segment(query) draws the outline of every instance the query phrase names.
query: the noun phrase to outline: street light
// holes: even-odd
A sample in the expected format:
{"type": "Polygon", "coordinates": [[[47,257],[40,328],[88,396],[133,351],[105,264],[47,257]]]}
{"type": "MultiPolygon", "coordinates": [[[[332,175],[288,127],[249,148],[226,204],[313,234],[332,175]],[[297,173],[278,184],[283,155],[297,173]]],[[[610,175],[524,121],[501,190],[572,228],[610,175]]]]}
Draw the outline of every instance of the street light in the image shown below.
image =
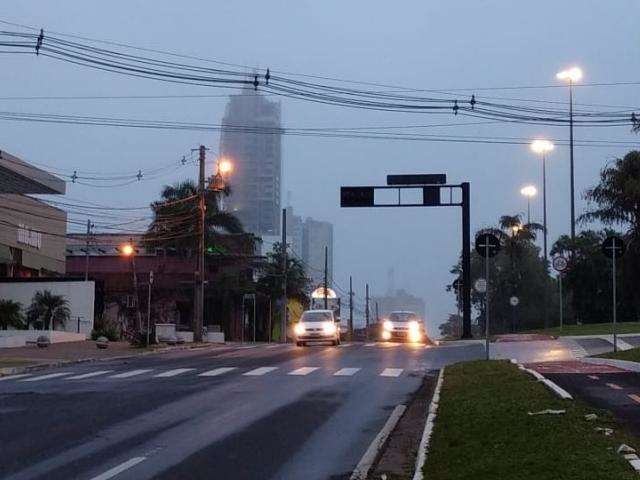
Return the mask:
{"type": "Polygon", "coordinates": [[[574,165],[573,142],[573,84],[583,78],[582,70],[577,67],[573,67],[560,72],[556,75],[557,79],[568,82],[569,88],[569,104],[570,148],[570,170],[571,218],[571,239],[575,241],[575,210],[574,187],[574,165]]]}
{"type": "Polygon", "coordinates": [[[547,153],[553,150],[554,144],[548,140],[540,139],[536,139],[531,144],[531,150],[538,154],[542,155],[543,173],[543,242],[544,258],[546,262],[548,258],[547,253],[547,213],[546,190],[546,159],[547,153]]]}
{"type": "Polygon", "coordinates": [[[117,249],[122,256],[131,258],[132,273],[133,279],[134,298],[136,313],[136,331],[140,331],[141,327],[141,317],[138,302],[138,290],[137,275],[135,261],[135,256],[136,252],[135,247],[132,241],[125,243],[121,244],[117,249]]]}
{"type": "Polygon", "coordinates": [[[535,196],[537,194],[537,190],[535,186],[531,185],[527,185],[520,190],[520,192],[523,196],[527,197],[527,224],[531,224],[530,208],[530,204],[531,198],[535,196]]]}

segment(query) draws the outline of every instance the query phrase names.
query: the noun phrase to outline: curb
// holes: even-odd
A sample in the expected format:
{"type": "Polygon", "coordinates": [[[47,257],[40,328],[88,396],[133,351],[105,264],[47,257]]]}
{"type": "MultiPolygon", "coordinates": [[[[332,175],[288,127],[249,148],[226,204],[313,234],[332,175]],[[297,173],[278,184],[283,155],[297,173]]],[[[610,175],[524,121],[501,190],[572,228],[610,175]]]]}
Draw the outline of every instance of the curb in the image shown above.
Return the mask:
{"type": "Polygon", "coordinates": [[[214,344],[212,345],[183,346],[179,347],[165,347],[150,351],[140,353],[100,358],[92,357],[70,360],[65,360],[49,363],[43,363],[21,367],[10,367],[0,368],[0,377],[25,373],[51,368],[57,368],[70,365],[84,363],[105,361],[122,360],[175,351],[209,349],[220,344],[214,344]]]}
{"type": "Polygon", "coordinates": [[[511,363],[516,364],[520,370],[524,371],[528,373],[544,384],[562,399],[573,400],[572,395],[565,390],[554,382],[548,379],[538,372],[534,370],[526,368],[515,359],[511,359],[511,363]]]}
{"type": "Polygon", "coordinates": [[[427,418],[423,434],[418,449],[413,480],[423,480],[423,468],[426,461],[430,440],[433,430],[440,398],[440,393],[442,386],[445,367],[443,366],[439,373],[435,389],[429,406],[427,418]]]}

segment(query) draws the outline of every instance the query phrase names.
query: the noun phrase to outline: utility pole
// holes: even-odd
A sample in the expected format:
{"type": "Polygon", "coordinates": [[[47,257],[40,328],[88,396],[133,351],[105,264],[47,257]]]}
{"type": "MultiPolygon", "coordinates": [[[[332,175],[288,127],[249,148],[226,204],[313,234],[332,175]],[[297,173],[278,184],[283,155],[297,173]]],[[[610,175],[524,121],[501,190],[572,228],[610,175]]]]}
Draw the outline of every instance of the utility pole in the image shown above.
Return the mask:
{"type": "Polygon", "coordinates": [[[369,338],[369,286],[367,282],[366,286],[365,303],[366,301],[365,316],[365,328],[366,340],[370,339],[369,338]]]}
{"type": "Polygon", "coordinates": [[[89,252],[90,238],[92,226],[91,220],[87,218],[87,226],[85,244],[85,273],[84,280],[88,282],[89,262],[89,257],[90,253],[89,252]]]}
{"type": "Polygon", "coordinates": [[[350,276],[349,281],[349,322],[348,326],[349,330],[349,339],[353,341],[353,295],[352,276],[350,276]]]}
{"type": "Polygon", "coordinates": [[[287,340],[287,305],[288,301],[287,292],[287,277],[288,269],[287,246],[286,236],[287,232],[286,209],[282,209],[282,268],[283,290],[282,307],[281,330],[281,341],[286,344],[287,340]]]}
{"type": "Polygon", "coordinates": [[[324,309],[327,310],[328,308],[328,297],[327,299],[328,292],[327,287],[328,289],[328,248],[329,247],[325,246],[324,253],[324,286],[323,291],[324,289],[323,295],[324,293],[324,309]]]}
{"type": "Polygon", "coordinates": [[[378,303],[376,300],[375,305],[376,323],[376,324],[379,323],[379,314],[378,303]]]}
{"type": "Polygon", "coordinates": [[[150,329],[151,307],[151,292],[152,286],[154,279],[154,275],[152,270],[149,273],[148,293],[147,306],[147,314],[146,337],[146,345],[149,346],[150,336],[150,329]]]}
{"type": "Polygon", "coordinates": [[[206,209],[205,200],[205,157],[206,149],[204,145],[200,145],[199,149],[199,179],[198,184],[199,206],[199,228],[198,247],[196,277],[195,294],[195,306],[194,339],[195,342],[202,342],[202,338],[204,318],[204,298],[205,242],[205,213],[206,209]]]}
{"type": "Polygon", "coordinates": [[[136,253],[134,244],[132,238],[130,238],[130,243],[133,247],[133,251],[131,255],[132,273],[133,279],[134,297],[136,316],[136,332],[140,332],[141,328],[141,315],[139,305],[138,287],[137,274],[135,261],[136,253]]]}

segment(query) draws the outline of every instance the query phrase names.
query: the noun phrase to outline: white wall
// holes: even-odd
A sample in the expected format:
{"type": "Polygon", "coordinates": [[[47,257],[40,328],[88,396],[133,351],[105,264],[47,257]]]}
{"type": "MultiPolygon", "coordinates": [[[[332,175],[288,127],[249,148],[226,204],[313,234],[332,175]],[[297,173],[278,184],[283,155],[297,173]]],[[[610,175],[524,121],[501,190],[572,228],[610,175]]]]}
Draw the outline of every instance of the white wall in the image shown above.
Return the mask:
{"type": "Polygon", "coordinates": [[[22,303],[24,311],[28,308],[36,291],[48,290],[57,295],[63,295],[69,302],[69,307],[71,314],[70,319],[63,330],[69,332],[77,332],[78,326],[78,317],[80,317],[80,332],[88,336],[93,328],[95,289],[95,281],[63,281],[43,282],[35,281],[31,282],[0,282],[0,299],[8,299],[22,303]]]}

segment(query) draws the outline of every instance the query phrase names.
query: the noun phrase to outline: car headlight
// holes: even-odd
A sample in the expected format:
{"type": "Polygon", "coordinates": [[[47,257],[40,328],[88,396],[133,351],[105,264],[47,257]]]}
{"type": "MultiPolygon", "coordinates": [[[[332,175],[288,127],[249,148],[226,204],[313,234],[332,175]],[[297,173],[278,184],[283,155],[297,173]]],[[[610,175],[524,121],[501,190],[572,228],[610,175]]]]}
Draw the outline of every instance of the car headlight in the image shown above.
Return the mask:
{"type": "Polygon", "coordinates": [[[331,335],[336,333],[336,327],[334,323],[332,322],[324,322],[323,325],[323,332],[328,335],[331,335]]]}
{"type": "Polygon", "coordinates": [[[384,320],[383,326],[384,330],[385,330],[389,331],[393,329],[393,324],[391,321],[387,320],[385,322],[384,320]]]}
{"type": "Polygon", "coordinates": [[[297,323],[294,327],[294,331],[296,335],[301,335],[305,333],[305,328],[304,324],[300,322],[301,323],[297,323]]]}
{"type": "Polygon", "coordinates": [[[418,333],[419,331],[419,325],[417,321],[410,321],[408,325],[409,329],[410,332],[414,333],[418,333]]]}

